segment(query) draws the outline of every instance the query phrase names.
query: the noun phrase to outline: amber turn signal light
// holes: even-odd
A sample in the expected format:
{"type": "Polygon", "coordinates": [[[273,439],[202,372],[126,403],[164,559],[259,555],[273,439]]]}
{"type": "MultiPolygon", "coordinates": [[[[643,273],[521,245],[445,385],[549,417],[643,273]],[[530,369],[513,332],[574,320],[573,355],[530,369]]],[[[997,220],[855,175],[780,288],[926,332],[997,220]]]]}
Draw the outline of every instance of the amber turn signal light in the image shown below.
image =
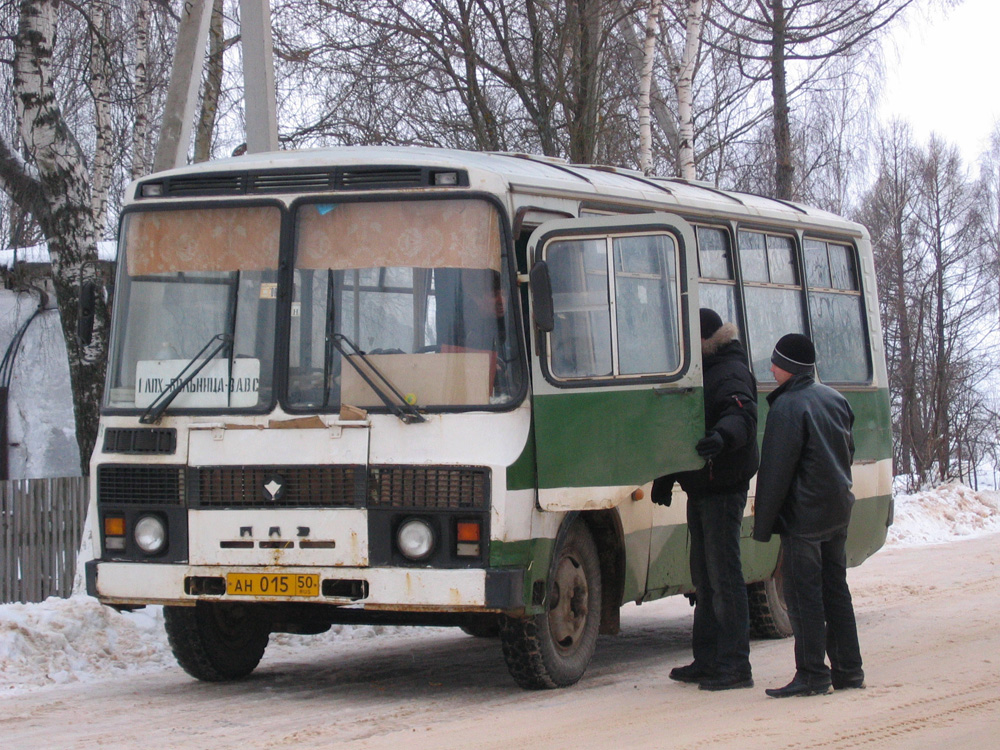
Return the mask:
{"type": "Polygon", "coordinates": [[[457,541],[462,542],[476,542],[480,541],[481,535],[481,527],[479,522],[473,521],[459,521],[457,524],[457,541]]]}

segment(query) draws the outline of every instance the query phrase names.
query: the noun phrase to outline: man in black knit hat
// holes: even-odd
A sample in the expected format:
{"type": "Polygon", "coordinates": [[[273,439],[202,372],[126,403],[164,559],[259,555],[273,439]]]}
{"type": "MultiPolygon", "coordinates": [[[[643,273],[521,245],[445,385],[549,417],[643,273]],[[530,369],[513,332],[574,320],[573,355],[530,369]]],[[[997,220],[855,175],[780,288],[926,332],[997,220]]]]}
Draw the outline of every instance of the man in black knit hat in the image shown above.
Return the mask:
{"type": "Polygon", "coordinates": [[[740,535],[749,484],[758,464],[757,438],[756,381],[748,367],[746,352],[738,339],[735,324],[724,324],[717,312],[703,307],[700,311],[703,362],[706,435],[696,445],[697,452],[707,462],[702,469],[670,475],[657,481],[653,495],[654,501],[666,502],[675,479],[688,495],[687,516],[690,538],[690,567],[696,591],[692,643],[694,663],[672,669],[669,675],[674,680],[698,684],[704,691],[753,687],[749,654],[749,610],[740,557],[740,535]]]}
{"type": "Polygon", "coordinates": [[[794,332],[779,339],[770,358],[778,387],[766,397],[770,405],[761,452],[761,463],[756,485],[754,539],[766,543],[775,532],[781,536],[783,591],[794,635],[795,676],[787,686],[764,691],[773,698],[827,694],[830,690],[865,687],[854,609],[846,578],[846,537],[853,503],[851,466],[854,453],[852,430],[854,415],[846,399],[836,391],[814,380],[815,348],[808,337],[794,332]]]}

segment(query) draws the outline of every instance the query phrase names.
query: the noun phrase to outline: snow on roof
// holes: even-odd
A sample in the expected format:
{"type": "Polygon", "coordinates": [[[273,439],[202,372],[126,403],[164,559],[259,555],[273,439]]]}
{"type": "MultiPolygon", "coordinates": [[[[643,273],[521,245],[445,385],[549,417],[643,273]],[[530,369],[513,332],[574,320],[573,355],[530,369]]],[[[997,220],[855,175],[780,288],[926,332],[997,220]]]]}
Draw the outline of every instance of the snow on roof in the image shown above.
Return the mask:
{"type": "MultiPolygon", "coordinates": [[[[67,599],[51,598],[40,604],[0,604],[0,693],[30,690],[55,684],[101,680],[120,675],[180,669],[172,656],[163,628],[162,607],[150,607],[131,613],[118,613],[83,594],[67,599]]],[[[978,491],[951,483],[934,490],[895,497],[895,522],[889,531],[888,546],[910,546],[941,543],[1000,531],[1000,491],[978,491]]],[[[322,636],[272,635],[268,653],[293,657],[297,654],[314,653],[318,647],[351,648],[353,642],[374,637],[404,638],[418,635],[413,628],[335,625],[322,636]]],[[[420,628],[421,633],[441,628],[420,628]]]]}

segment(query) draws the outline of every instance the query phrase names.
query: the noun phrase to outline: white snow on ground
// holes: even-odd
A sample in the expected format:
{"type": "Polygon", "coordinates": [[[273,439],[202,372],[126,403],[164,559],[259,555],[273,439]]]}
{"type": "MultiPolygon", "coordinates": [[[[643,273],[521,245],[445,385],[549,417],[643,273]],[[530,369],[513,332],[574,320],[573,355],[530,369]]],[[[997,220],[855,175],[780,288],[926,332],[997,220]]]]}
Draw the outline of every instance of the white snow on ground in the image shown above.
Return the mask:
{"type": "MultiPolygon", "coordinates": [[[[66,599],[51,598],[40,604],[0,604],[0,694],[35,689],[54,684],[100,680],[123,674],[144,673],[178,668],[166,641],[161,607],[150,607],[131,613],[118,613],[87,596],[79,595],[66,599]]],[[[935,490],[895,497],[895,521],[889,532],[887,546],[910,546],[940,543],[1000,531],[1000,492],[975,490],[951,483],[935,490]]],[[[407,629],[366,626],[336,626],[321,636],[273,635],[268,650],[269,657],[289,655],[317,645],[316,639],[360,639],[407,633],[407,629]]]]}

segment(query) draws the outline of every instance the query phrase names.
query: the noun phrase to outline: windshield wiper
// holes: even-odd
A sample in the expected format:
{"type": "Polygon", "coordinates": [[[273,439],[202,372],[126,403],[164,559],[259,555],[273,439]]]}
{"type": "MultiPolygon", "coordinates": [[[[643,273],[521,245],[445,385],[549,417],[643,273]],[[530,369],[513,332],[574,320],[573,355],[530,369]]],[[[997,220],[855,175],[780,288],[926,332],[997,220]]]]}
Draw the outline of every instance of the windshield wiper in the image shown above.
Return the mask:
{"type": "Polygon", "coordinates": [[[233,337],[227,333],[219,333],[212,337],[205,345],[184,367],[175,379],[171,381],[149,406],[139,419],[141,424],[153,424],[157,423],[165,410],[187,384],[191,382],[214,357],[233,341],[233,337]],[[195,364],[217,339],[219,342],[203,360],[196,367],[195,364]]]}
{"type": "Polygon", "coordinates": [[[420,414],[415,404],[410,404],[400,392],[386,376],[378,370],[363,352],[348,338],[344,334],[336,333],[329,339],[341,354],[344,360],[349,363],[389,409],[401,420],[407,424],[426,421],[424,416],[420,414]],[[377,384],[362,367],[355,360],[351,358],[350,354],[356,355],[370,370],[381,381],[382,385],[377,384]],[[397,400],[397,404],[386,391],[386,387],[397,400]],[[351,354],[345,349],[345,344],[352,349],[351,354]]]}

